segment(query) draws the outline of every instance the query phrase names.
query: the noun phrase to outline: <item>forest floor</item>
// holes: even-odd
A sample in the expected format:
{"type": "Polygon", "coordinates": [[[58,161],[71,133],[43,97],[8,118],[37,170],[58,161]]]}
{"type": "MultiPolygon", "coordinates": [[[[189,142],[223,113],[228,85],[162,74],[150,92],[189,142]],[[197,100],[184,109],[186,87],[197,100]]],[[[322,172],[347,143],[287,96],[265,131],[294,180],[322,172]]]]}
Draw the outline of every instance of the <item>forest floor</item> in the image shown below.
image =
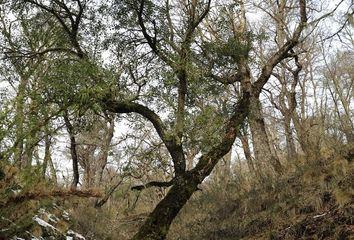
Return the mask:
{"type": "MultiPolygon", "coordinates": [[[[272,240],[283,239],[330,239],[347,240],[354,239],[354,165],[353,154],[335,154],[330,152],[311,159],[299,157],[290,163],[284,164],[284,171],[282,175],[269,175],[260,179],[244,171],[234,171],[240,173],[230,178],[228,183],[213,181],[212,177],[200,186],[201,191],[196,192],[174,221],[168,235],[168,240],[207,240],[268,239],[272,240]]],[[[115,239],[123,240],[129,239],[143,222],[149,212],[156,203],[145,203],[142,196],[133,211],[122,213],[121,209],[116,208],[128,197],[117,194],[113,200],[106,206],[99,210],[93,208],[94,198],[88,199],[78,196],[74,199],[57,197],[39,200],[33,199],[15,204],[2,199],[3,208],[0,208],[0,239],[45,239],[55,236],[55,239],[115,239]],[[65,215],[70,213],[70,219],[65,215]]],[[[9,191],[3,188],[2,195],[9,191]]],[[[151,198],[146,196],[145,200],[151,198]]]]}

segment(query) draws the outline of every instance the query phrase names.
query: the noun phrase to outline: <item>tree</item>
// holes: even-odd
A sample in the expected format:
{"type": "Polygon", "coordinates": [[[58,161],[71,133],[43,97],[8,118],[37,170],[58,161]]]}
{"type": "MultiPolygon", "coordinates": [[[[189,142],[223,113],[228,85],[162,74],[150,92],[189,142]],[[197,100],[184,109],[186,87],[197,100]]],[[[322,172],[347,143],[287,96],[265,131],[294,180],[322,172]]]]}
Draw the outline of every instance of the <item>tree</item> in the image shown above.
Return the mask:
{"type": "MultiPolygon", "coordinates": [[[[54,59],[48,78],[61,83],[66,88],[64,96],[71,96],[68,100],[62,99],[61,106],[68,108],[72,103],[81,113],[89,108],[96,110],[99,105],[102,111],[106,111],[116,114],[137,114],[141,116],[154,127],[158,136],[170,155],[174,170],[174,176],[169,182],[151,182],[146,185],[171,187],[166,195],[150,214],[133,239],[164,239],[173,220],[202,182],[211,172],[220,159],[229,153],[247,118],[251,118],[253,109],[260,110],[259,97],[264,86],[268,81],[275,67],[285,59],[293,56],[294,49],[301,40],[301,35],[307,23],[306,0],[299,0],[296,9],[299,20],[289,38],[270,53],[258,74],[253,81],[250,67],[252,47],[252,34],[244,28],[244,4],[239,5],[232,1],[227,1],[220,6],[210,1],[150,1],[146,0],[126,1],[116,1],[98,6],[91,2],[83,0],[69,1],[54,0],[50,2],[38,0],[12,1],[20,9],[34,7],[33,11],[43,13],[60,26],[64,37],[63,41],[43,50],[32,49],[31,56],[56,54],[60,57],[54,59]],[[111,11],[111,16],[118,16],[111,19],[117,30],[105,44],[111,48],[121,66],[118,71],[105,68],[100,61],[95,58],[95,47],[89,37],[94,35],[89,26],[100,19],[100,12],[111,11]],[[198,126],[187,126],[203,114],[209,120],[217,119],[211,128],[215,130],[211,141],[207,141],[209,137],[201,134],[200,138],[195,138],[197,143],[209,143],[198,147],[200,155],[193,169],[187,170],[185,149],[191,136],[188,131],[198,126]],[[231,92],[226,99],[225,113],[218,113],[213,100],[222,98],[226,92],[231,92]],[[220,12],[225,19],[221,22],[214,18],[220,12]],[[79,99],[68,93],[68,86],[71,92],[79,93],[79,99]],[[243,15],[239,18],[235,17],[240,9],[243,15]],[[162,116],[164,111],[168,113],[168,117],[162,116]],[[205,115],[206,110],[211,112],[205,115]]],[[[62,89],[58,84],[51,89],[58,95],[62,89]]],[[[271,163],[276,167],[276,162],[271,159],[271,163]]],[[[70,123],[66,121],[70,133],[70,123]]],[[[72,146],[77,145],[71,141],[72,146]]]]}
{"type": "MultiPolygon", "coordinates": [[[[228,153],[244,121],[249,113],[250,102],[252,97],[258,98],[262,88],[269,78],[274,67],[282,60],[287,57],[288,52],[298,43],[302,31],[306,23],[306,7],[304,1],[300,1],[300,11],[301,21],[290,40],[280,47],[278,51],[272,55],[267,64],[262,70],[260,75],[255,83],[251,84],[249,73],[245,67],[239,68],[239,75],[242,86],[242,96],[232,111],[230,117],[224,126],[224,133],[219,143],[214,145],[211,150],[205,153],[200,157],[196,167],[189,171],[185,172],[185,168],[181,138],[184,134],[183,129],[185,109],[185,100],[187,88],[187,82],[190,76],[187,66],[192,64],[190,60],[191,49],[192,39],[194,32],[209,12],[211,3],[209,1],[205,9],[199,10],[196,1],[190,4],[185,6],[187,10],[187,24],[181,43],[177,46],[169,41],[171,49],[179,50],[166,56],[164,50],[159,45],[161,41],[157,42],[158,32],[155,24],[152,20],[152,33],[149,33],[146,27],[144,19],[144,8],[147,3],[151,4],[151,2],[140,1],[140,6],[135,6],[134,10],[136,11],[139,25],[143,35],[153,52],[164,62],[174,70],[178,83],[178,96],[176,116],[173,134],[167,131],[163,122],[157,114],[139,103],[110,101],[106,102],[106,107],[113,112],[120,113],[127,113],[134,112],[142,115],[150,121],[154,126],[161,139],[170,153],[174,163],[175,171],[175,177],[171,188],[165,198],[158,204],[153,212],[149,216],[146,222],[135,236],[134,239],[164,239],[170,224],[179,211],[206,176],[208,176],[220,158],[228,153]],[[174,56],[179,60],[178,64],[169,57],[174,56]]],[[[170,26],[169,38],[162,39],[166,41],[174,38],[174,28],[170,26]]],[[[168,17],[169,11],[166,12],[168,17]]]]}
{"type": "Polygon", "coordinates": [[[353,79],[354,75],[352,63],[353,63],[353,52],[338,52],[329,64],[326,61],[326,68],[324,74],[329,93],[331,97],[334,104],[335,113],[338,117],[338,121],[340,124],[339,128],[344,134],[348,143],[353,145],[354,141],[354,131],[353,114],[351,110],[352,109],[351,105],[353,101],[354,92],[353,79]]]}

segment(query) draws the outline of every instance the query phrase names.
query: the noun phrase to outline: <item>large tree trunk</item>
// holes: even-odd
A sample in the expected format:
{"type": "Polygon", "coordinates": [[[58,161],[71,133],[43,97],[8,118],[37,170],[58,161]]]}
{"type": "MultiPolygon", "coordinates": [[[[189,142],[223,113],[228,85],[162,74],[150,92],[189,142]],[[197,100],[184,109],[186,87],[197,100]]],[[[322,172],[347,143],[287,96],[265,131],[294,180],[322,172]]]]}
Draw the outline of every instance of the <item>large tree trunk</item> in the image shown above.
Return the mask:
{"type": "Polygon", "coordinates": [[[282,173],[282,167],[278,157],[273,154],[271,150],[270,142],[267,134],[264,120],[262,115],[261,108],[261,102],[256,98],[252,98],[251,102],[251,106],[249,120],[250,128],[252,135],[254,151],[256,161],[262,165],[265,164],[270,164],[277,173],[282,173]]]}

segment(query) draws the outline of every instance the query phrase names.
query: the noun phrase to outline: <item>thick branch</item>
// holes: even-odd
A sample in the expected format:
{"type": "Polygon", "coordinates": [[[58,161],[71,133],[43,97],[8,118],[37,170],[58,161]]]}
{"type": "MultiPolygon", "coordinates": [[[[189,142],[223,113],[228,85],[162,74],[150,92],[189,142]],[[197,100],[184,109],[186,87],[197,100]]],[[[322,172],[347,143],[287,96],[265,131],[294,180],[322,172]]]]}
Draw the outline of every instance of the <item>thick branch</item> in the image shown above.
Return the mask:
{"type": "Polygon", "coordinates": [[[167,136],[167,131],[160,117],[153,111],[147,107],[138,103],[130,102],[120,102],[112,100],[106,100],[103,104],[104,109],[105,109],[114,113],[137,113],[141,115],[147,119],[152,123],[158,134],[164,143],[168,142],[169,140],[167,136]]]}
{"type": "Polygon", "coordinates": [[[210,77],[219,82],[223,84],[232,84],[237,82],[241,82],[241,81],[243,78],[242,74],[238,73],[235,74],[226,76],[219,76],[214,74],[210,74],[210,77]]]}
{"type": "Polygon", "coordinates": [[[140,185],[134,186],[130,189],[132,190],[139,190],[139,191],[147,188],[154,187],[168,187],[172,186],[174,181],[172,179],[171,181],[165,182],[156,181],[152,181],[144,185],[140,185]]]}
{"type": "Polygon", "coordinates": [[[201,156],[195,168],[191,170],[191,173],[198,175],[199,180],[201,181],[207,176],[208,176],[220,158],[221,158],[229,152],[245,120],[249,113],[250,98],[251,94],[248,92],[244,92],[242,98],[238,102],[234,109],[234,113],[227,123],[225,127],[224,134],[220,143],[212,148],[209,152],[201,156]]]}
{"type": "Polygon", "coordinates": [[[138,103],[130,102],[120,102],[112,100],[106,100],[103,104],[103,108],[109,111],[116,113],[137,113],[149,120],[153,125],[159,136],[165,145],[171,156],[174,164],[175,172],[176,176],[185,173],[185,160],[182,145],[179,141],[167,133],[167,129],[159,116],[153,111],[147,107],[142,105],[138,103]]]}

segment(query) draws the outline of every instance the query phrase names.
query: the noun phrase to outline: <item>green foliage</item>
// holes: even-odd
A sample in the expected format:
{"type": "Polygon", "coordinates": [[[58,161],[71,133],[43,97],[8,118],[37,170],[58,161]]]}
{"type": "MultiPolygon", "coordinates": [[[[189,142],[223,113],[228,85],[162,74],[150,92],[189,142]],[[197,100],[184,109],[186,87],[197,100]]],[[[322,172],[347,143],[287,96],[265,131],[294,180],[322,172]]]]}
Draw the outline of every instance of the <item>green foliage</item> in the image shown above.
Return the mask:
{"type": "Polygon", "coordinates": [[[226,62],[231,60],[232,61],[238,62],[243,58],[248,58],[249,53],[252,48],[251,42],[252,44],[253,35],[250,31],[244,35],[239,35],[235,37],[228,37],[226,42],[218,41],[210,43],[205,43],[205,48],[212,50],[210,51],[216,53],[216,55],[219,61],[226,62]]]}
{"type": "Polygon", "coordinates": [[[202,152],[206,152],[212,148],[216,144],[220,141],[221,131],[222,131],[221,127],[223,123],[225,115],[223,115],[221,111],[216,108],[216,107],[211,105],[207,105],[200,109],[200,111],[197,111],[190,115],[189,121],[193,121],[187,125],[194,127],[186,131],[189,133],[187,137],[190,145],[195,147],[200,146],[202,152]]]}

